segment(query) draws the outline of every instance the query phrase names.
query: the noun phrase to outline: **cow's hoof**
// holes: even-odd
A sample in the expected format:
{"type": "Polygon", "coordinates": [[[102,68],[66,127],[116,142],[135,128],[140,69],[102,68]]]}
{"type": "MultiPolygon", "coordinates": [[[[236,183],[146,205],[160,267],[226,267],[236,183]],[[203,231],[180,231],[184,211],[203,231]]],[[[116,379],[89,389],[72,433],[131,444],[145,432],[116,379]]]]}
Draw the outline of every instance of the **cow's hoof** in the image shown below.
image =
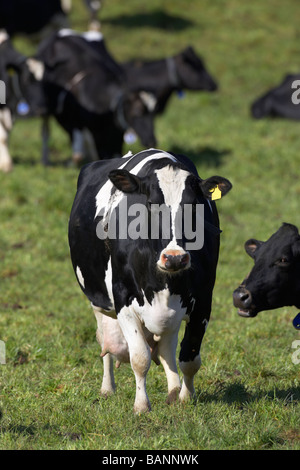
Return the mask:
{"type": "Polygon", "coordinates": [[[152,411],[151,410],[151,406],[149,402],[144,402],[146,403],[139,404],[135,404],[134,406],[134,410],[133,410],[136,415],[138,415],[152,411]]]}
{"type": "Polygon", "coordinates": [[[174,388],[168,395],[166,402],[167,404],[171,404],[177,401],[178,401],[179,398],[180,388],[174,388]]]}
{"type": "Polygon", "coordinates": [[[3,173],[8,173],[12,171],[13,170],[13,166],[12,162],[8,161],[9,162],[5,162],[1,164],[0,165],[0,171],[5,172],[3,173]]]}

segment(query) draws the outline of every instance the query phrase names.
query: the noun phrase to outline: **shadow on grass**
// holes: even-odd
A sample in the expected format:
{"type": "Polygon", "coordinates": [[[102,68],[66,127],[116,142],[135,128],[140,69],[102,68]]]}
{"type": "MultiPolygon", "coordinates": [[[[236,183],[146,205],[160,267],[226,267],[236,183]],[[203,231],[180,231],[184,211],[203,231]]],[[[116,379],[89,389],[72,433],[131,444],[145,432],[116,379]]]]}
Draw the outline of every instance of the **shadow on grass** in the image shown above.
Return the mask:
{"type": "Polygon", "coordinates": [[[222,402],[231,405],[238,405],[242,406],[264,398],[277,400],[282,402],[282,405],[286,406],[293,403],[300,403],[300,387],[293,387],[286,389],[272,389],[272,391],[263,391],[256,393],[249,392],[245,386],[239,382],[235,382],[227,385],[218,386],[215,392],[211,394],[203,392],[199,392],[197,395],[197,401],[203,403],[222,402]]]}
{"type": "Polygon", "coordinates": [[[191,21],[176,15],[168,13],[158,8],[157,10],[150,12],[133,13],[132,15],[127,14],[121,15],[117,17],[109,17],[101,20],[103,24],[111,24],[115,26],[121,26],[125,28],[138,28],[151,27],[171,31],[181,31],[193,26],[194,23],[191,21]]]}
{"type": "Polygon", "coordinates": [[[218,150],[211,147],[205,147],[196,149],[192,149],[182,148],[178,146],[174,146],[168,151],[178,154],[183,154],[191,159],[196,166],[200,164],[204,164],[210,167],[218,167],[222,165],[224,157],[231,154],[231,150],[218,150]]]}

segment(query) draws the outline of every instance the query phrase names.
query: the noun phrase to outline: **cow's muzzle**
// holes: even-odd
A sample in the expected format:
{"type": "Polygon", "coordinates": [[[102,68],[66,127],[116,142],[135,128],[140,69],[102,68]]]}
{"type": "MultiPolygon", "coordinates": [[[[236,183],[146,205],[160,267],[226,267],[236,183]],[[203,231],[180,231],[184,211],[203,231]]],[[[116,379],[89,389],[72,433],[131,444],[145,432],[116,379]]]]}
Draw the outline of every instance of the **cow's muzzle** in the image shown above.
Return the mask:
{"type": "Polygon", "coordinates": [[[251,307],[252,307],[252,297],[251,292],[242,285],[241,284],[233,293],[233,300],[234,306],[238,308],[238,314],[243,317],[252,317],[256,316],[256,313],[254,313],[251,307]]]}
{"type": "Polygon", "coordinates": [[[164,250],[161,254],[160,258],[157,264],[160,269],[167,272],[172,273],[178,272],[185,269],[189,268],[191,263],[190,257],[189,253],[183,250],[182,251],[178,250],[164,250]]]}

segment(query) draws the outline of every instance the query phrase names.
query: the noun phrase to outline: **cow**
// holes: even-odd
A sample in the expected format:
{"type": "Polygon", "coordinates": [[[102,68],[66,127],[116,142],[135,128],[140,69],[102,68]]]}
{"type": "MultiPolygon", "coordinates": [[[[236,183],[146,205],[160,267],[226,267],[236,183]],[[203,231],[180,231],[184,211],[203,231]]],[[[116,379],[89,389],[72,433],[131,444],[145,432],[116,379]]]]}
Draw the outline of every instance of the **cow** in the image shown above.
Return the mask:
{"type": "Polygon", "coordinates": [[[43,91],[40,86],[39,81],[43,72],[43,65],[33,58],[29,58],[19,53],[13,46],[9,36],[6,31],[0,31],[0,79],[5,86],[5,99],[0,105],[0,171],[7,172],[11,171],[13,167],[13,163],[8,148],[8,138],[13,126],[13,122],[17,116],[38,116],[44,113],[46,108],[43,91]]]}
{"type": "Polygon", "coordinates": [[[117,360],[117,366],[122,362],[130,362],[136,379],[135,413],[145,412],[151,409],[146,389],[146,378],[152,358],[156,363],[162,363],[167,377],[168,391],[167,403],[171,403],[178,395],[182,403],[194,395],[194,377],[200,366],[200,347],[209,319],[219,251],[220,231],[215,199],[225,195],[231,188],[231,183],[220,175],[201,180],[193,163],[185,155],[177,155],[158,149],[148,149],[134,155],[130,154],[120,158],[89,163],[82,168],[78,180],[77,191],[72,208],[69,223],[69,242],[72,264],[80,287],[91,303],[97,322],[97,339],[101,346],[104,368],[101,395],[108,395],[116,391],[113,373],[113,355],[117,360]],[[184,319],[187,323],[178,361],[183,375],[183,382],[181,386],[176,364],[176,352],[179,328],[184,319]],[[202,224],[204,237],[197,240],[197,227],[199,220],[202,224]],[[189,208],[192,215],[189,224],[185,223],[185,212],[189,208]],[[167,213],[167,223],[160,219],[164,208],[167,213]],[[140,212],[143,216],[137,220],[131,217],[140,212]],[[185,230],[178,230],[183,222],[185,230]],[[187,243],[193,239],[197,245],[187,243]],[[194,233],[186,234],[193,227],[194,233]],[[197,212],[201,206],[203,212],[197,212]]]}
{"type": "Polygon", "coordinates": [[[66,0],[43,0],[42,2],[39,0],[0,0],[0,28],[5,29],[10,36],[14,36],[18,34],[24,34],[29,36],[36,35],[40,38],[41,36],[45,36],[52,30],[56,30],[69,25],[67,14],[69,10],[70,1],[66,0]]]}
{"type": "Polygon", "coordinates": [[[182,51],[176,55],[161,59],[150,61],[132,60],[123,64],[125,68],[129,88],[134,91],[143,90],[151,92],[156,98],[155,113],[160,114],[164,111],[171,95],[175,92],[179,93],[184,90],[213,92],[217,90],[218,86],[216,81],[208,72],[203,61],[197,54],[192,46],[188,46],[182,51]]]}
{"type": "Polygon", "coordinates": [[[255,100],[251,107],[251,113],[254,118],[259,119],[267,117],[279,117],[297,120],[300,120],[300,106],[293,102],[293,94],[298,92],[295,91],[294,82],[300,80],[300,74],[288,74],[278,86],[271,89],[262,96],[255,100]]]}
{"type": "MultiPolygon", "coordinates": [[[[93,154],[100,158],[109,158],[122,155],[123,135],[128,128],[133,128],[141,140],[142,145],[146,147],[155,146],[156,142],[154,134],[153,113],[153,98],[147,93],[143,91],[135,92],[128,90],[123,69],[112,57],[106,47],[101,32],[91,31],[82,34],[68,29],[63,29],[47,38],[40,46],[35,57],[44,64],[45,70],[42,81],[46,98],[48,102],[48,116],[53,116],[68,133],[72,142],[77,146],[75,160],[79,161],[83,157],[82,142],[82,137],[84,133],[88,134],[93,148],[93,154]]],[[[47,156],[44,156],[44,162],[47,162],[47,156]]]]}
{"type": "Polygon", "coordinates": [[[265,242],[254,239],[250,239],[245,242],[245,250],[254,260],[255,264],[250,273],[233,293],[233,304],[237,309],[240,316],[248,318],[255,317],[259,312],[276,309],[285,306],[295,306],[300,309],[300,236],[296,226],[288,223],[283,223],[281,227],[265,242]]]}

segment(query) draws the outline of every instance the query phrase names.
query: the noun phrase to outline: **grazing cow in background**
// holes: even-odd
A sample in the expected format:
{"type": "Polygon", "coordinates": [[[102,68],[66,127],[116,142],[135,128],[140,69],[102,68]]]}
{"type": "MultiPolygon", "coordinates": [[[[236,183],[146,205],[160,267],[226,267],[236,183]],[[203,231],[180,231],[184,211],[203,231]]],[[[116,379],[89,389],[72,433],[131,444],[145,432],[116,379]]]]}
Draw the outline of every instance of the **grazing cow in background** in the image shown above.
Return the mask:
{"type": "Polygon", "coordinates": [[[166,373],[168,385],[168,402],[174,401],[179,391],[179,399],[183,402],[194,394],[193,378],[200,366],[200,346],[209,320],[219,249],[219,222],[214,200],[226,194],[231,188],[230,182],[224,178],[217,176],[202,180],[198,175],[195,167],[187,157],[171,154],[161,150],[151,149],[117,159],[89,163],[81,171],[69,223],[69,240],[72,263],[80,286],[92,305],[97,321],[97,338],[100,343],[104,360],[104,373],[101,392],[105,394],[113,393],[115,387],[112,365],[112,354],[120,362],[130,362],[135,375],[136,385],[135,412],[149,411],[150,405],[146,390],[146,377],[152,358],[156,361],[160,360],[166,373]],[[181,386],[176,364],[176,350],[180,325],[184,319],[187,323],[179,357],[180,367],[183,373],[183,382],[181,386]],[[200,245],[197,240],[199,222],[201,222],[204,236],[200,245]],[[167,208],[167,223],[164,227],[159,211],[167,208]],[[191,217],[188,224],[185,212],[189,207],[191,217]],[[143,216],[136,221],[133,217],[138,212],[143,216]],[[185,230],[178,230],[183,223],[185,230]],[[199,206],[204,210],[198,214],[199,206]]]}
{"type": "Polygon", "coordinates": [[[43,85],[49,108],[48,115],[53,115],[60,124],[68,133],[72,142],[76,147],[75,152],[77,161],[82,158],[82,137],[85,132],[88,137],[93,148],[93,154],[99,158],[109,158],[122,155],[123,135],[128,128],[133,128],[145,147],[155,146],[155,139],[153,125],[153,98],[147,93],[142,91],[134,92],[127,89],[123,68],[116,63],[107,50],[101,34],[94,31],[81,34],[70,30],[61,30],[45,40],[41,45],[36,56],[45,65],[45,72],[43,76],[43,85]]]}
{"type": "Polygon", "coordinates": [[[238,288],[233,292],[233,300],[234,306],[238,308],[239,315],[246,317],[255,317],[260,311],[276,309],[285,306],[295,306],[300,309],[300,236],[297,228],[293,225],[284,223],[266,242],[250,239],[245,244],[245,251],[254,259],[255,264],[250,273],[238,288]]]}
{"type": "Polygon", "coordinates": [[[49,31],[68,26],[68,21],[67,14],[69,10],[70,0],[0,0],[0,27],[6,30],[11,37],[17,34],[36,35],[36,34],[45,36],[49,31]]]}
{"type": "Polygon", "coordinates": [[[4,31],[0,31],[0,78],[5,84],[6,98],[4,103],[0,104],[0,171],[8,172],[12,170],[13,164],[8,148],[8,138],[12,128],[15,117],[24,114],[27,116],[34,116],[44,114],[46,104],[44,100],[44,94],[39,82],[43,72],[43,65],[32,58],[28,58],[16,51],[12,45],[8,34],[4,31]]]}
{"type": "Polygon", "coordinates": [[[156,97],[157,103],[155,109],[155,113],[162,113],[166,107],[167,103],[173,92],[179,92],[183,90],[204,91],[212,92],[217,90],[217,83],[211,76],[206,69],[202,59],[196,53],[192,47],[187,47],[186,49],[174,56],[162,59],[151,61],[146,61],[134,60],[123,64],[125,68],[129,88],[134,91],[142,90],[146,90],[150,92],[156,97]]]}
{"type": "Polygon", "coordinates": [[[265,94],[254,102],[251,107],[251,113],[254,118],[259,119],[266,117],[280,117],[298,120],[300,119],[300,106],[293,102],[292,97],[295,92],[293,84],[296,80],[300,81],[300,74],[294,75],[288,74],[280,85],[270,90],[265,94]]]}

